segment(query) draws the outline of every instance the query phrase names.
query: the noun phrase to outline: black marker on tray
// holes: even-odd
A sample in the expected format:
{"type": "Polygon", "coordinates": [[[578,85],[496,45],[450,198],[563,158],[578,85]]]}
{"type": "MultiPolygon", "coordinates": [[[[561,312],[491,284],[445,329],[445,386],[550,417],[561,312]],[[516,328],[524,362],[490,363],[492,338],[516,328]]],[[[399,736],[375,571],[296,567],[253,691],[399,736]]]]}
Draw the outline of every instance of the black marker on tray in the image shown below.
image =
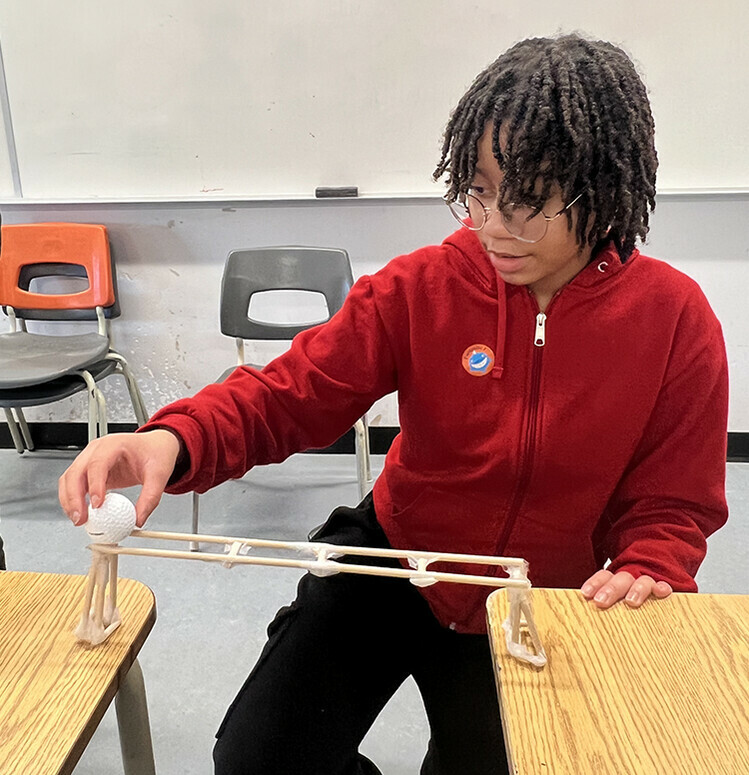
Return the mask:
{"type": "Polygon", "coordinates": [[[323,187],[325,186],[315,188],[315,198],[354,198],[358,197],[358,187],[354,186],[342,187],[323,187]]]}

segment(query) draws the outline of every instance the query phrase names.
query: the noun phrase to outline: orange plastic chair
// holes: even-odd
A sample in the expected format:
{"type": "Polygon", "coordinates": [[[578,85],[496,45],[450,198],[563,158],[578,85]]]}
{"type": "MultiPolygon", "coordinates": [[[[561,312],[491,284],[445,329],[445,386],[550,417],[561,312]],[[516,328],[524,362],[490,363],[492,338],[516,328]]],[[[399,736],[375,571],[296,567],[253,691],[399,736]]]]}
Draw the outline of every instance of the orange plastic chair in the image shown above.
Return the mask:
{"type": "Polygon", "coordinates": [[[0,335],[0,400],[16,449],[20,453],[34,448],[22,408],[51,403],[84,390],[89,392],[89,440],[107,432],[105,400],[96,383],[112,373],[119,373],[125,377],[131,401],[139,425],[146,421],[147,415],[141,394],[126,360],[112,348],[109,320],[120,315],[116,289],[116,274],[105,227],[101,225],[62,223],[3,225],[0,247],[0,304],[10,320],[11,331],[0,335]],[[26,320],[47,321],[97,320],[97,330],[75,335],[57,335],[28,332],[26,320]],[[44,291],[40,288],[64,277],[85,279],[87,287],[75,291],[60,289],[44,291]]]}
{"type": "Polygon", "coordinates": [[[106,229],[103,225],[56,223],[7,225],[2,228],[2,271],[0,275],[0,304],[18,309],[55,310],[70,310],[110,308],[115,302],[110,253],[106,229]],[[66,267],[81,267],[89,282],[89,288],[73,293],[36,293],[29,290],[27,283],[21,281],[25,268],[37,268],[44,263],[61,265],[58,274],[65,274],[66,267]]]}

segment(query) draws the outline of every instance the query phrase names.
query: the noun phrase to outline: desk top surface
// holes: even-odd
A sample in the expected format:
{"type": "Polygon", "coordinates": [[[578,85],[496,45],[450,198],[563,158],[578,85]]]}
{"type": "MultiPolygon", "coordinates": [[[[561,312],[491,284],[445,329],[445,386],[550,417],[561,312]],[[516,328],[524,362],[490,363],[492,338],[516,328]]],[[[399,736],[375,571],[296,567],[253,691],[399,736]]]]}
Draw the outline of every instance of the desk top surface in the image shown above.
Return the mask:
{"type": "Polygon", "coordinates": [[[118,581],[118,604],[123,622],[104,644],[92,648],[78,642],[73,634],[82,610],[86,577],[44,573],[2,572],[0,576],[0,742],[0,772],[4,775],[46,775],[71,773],[152,627],[156,617],[154,595],[145,585],[127,578],[118,581]]]}
{"type": "Polygon", "coordinates": [[[490,596],[487,609],[511,772],[517,775],[699,775],[747,775],[749,749],[749,596],[674,594],[664,601],[649,600],[641,609],[630,609],[621,603],[606,612],[597,609],[574,590],[533,589],[534,616],[549,662],[541,671],[508,656],[501,624],[507,614],[506,590],[499,590],[490,596]]]}

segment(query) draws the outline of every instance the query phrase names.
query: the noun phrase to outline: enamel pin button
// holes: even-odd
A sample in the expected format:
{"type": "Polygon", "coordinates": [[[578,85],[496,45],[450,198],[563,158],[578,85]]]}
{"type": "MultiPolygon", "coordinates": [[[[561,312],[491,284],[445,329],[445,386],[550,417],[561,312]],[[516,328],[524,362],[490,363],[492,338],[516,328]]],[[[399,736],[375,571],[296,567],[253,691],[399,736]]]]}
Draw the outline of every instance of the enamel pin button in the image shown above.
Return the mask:
{"type": "Polygon", "coordinates": [[[488,346],[481,344],[474,344],[465,350],[462,357],[462,364],[467,373],[473,376],[484,376],[490,372],[494,364],[494,353],[488,346]]]}

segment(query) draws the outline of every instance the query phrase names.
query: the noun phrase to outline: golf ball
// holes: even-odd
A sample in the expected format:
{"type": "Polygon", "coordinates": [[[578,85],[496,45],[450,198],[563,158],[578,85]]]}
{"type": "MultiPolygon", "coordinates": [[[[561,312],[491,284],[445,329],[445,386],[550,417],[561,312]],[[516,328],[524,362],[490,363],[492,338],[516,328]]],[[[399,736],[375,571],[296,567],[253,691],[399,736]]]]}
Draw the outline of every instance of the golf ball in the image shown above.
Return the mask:
{"type": "Polygon", "coordinates": [[[116,544],[130,534],[136,525],[136,518],[135,507],[129,499],[118,493],[108,493],[102,505],[98,508],[88,507],[88,520],[85,527],[93,543],[116,544]]]}

